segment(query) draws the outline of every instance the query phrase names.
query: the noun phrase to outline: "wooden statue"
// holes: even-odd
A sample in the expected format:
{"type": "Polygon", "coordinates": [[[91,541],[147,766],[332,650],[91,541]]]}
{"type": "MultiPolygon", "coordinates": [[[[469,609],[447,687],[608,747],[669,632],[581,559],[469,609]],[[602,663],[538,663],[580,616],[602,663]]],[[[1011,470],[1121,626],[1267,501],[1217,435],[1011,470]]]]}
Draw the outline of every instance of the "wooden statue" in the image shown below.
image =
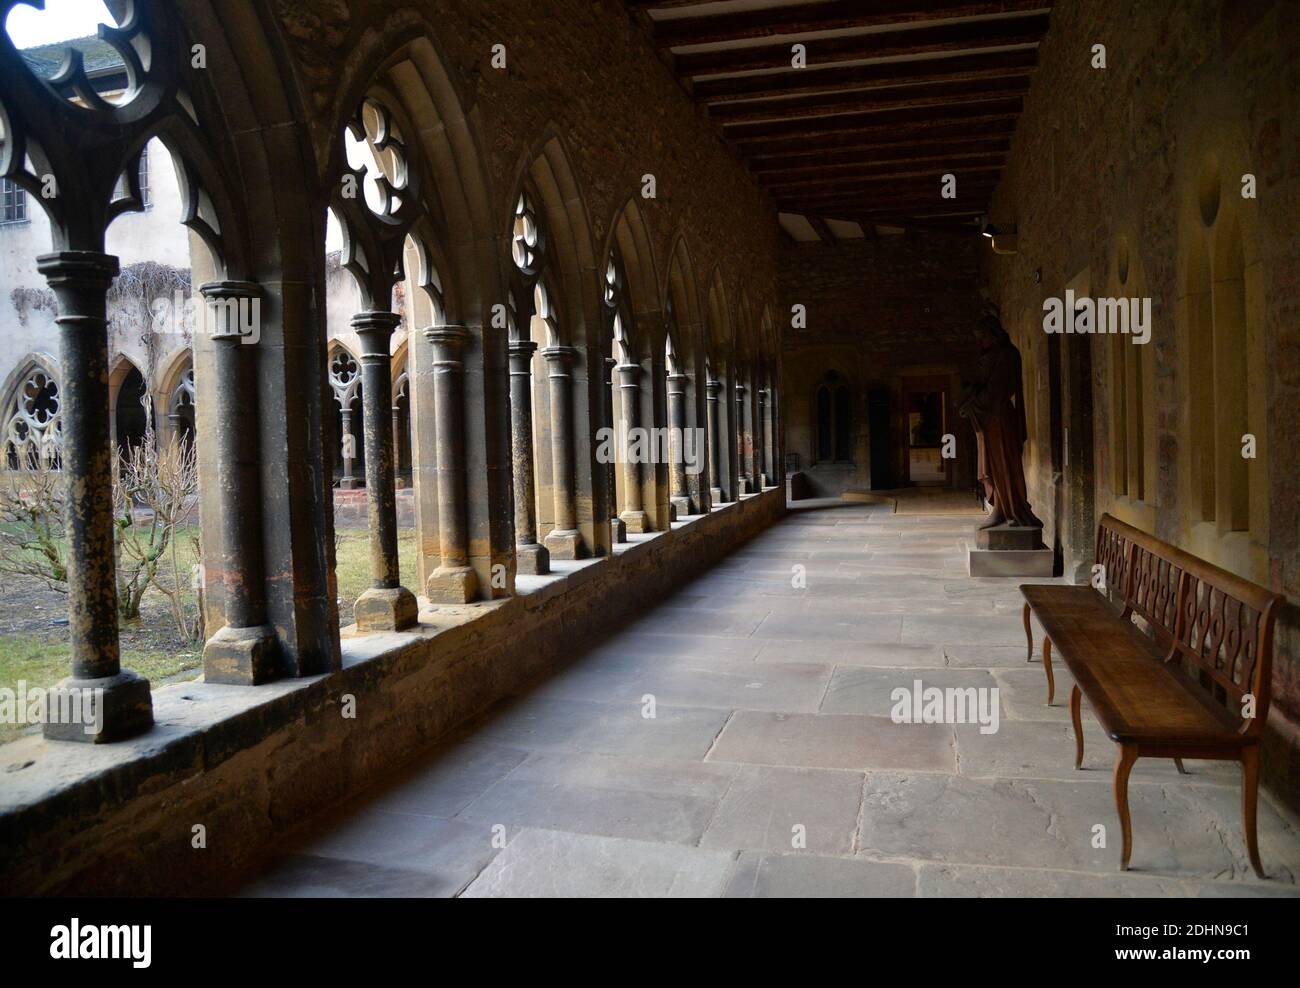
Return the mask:
{"type": "Polygon", "coordinates": [[[1030,510],[1022,459],[1027,434],[1020,355],[995,313],[989,311],[982,316],[975,329],[980,343],[979,375],[960,404],[959,413],[971,420],[977,437],[978,477],[984,486],[985,496],[991,507],[991,517],[979,528],[988,529],[1003,525],[1040,528],[1044,525],[1030,510]]]}

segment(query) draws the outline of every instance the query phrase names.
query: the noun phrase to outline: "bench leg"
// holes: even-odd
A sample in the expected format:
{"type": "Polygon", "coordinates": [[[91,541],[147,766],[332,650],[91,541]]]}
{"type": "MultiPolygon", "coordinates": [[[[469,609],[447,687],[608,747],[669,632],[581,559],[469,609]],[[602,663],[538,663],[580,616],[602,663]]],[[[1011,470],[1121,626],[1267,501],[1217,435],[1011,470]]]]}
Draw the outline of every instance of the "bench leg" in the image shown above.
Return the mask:
{"type": "Polygon", "coordinates": [[[1251,865],[1259,879],[1266,878],[1259,855],[1256,824],[1259,768],[1259,749],[1256,745],[1242,749],[1243,777],[1242,782],[1243,828],[1251,865]]]}
{"type": "Polygon", "coordinates": [[[1054,680],[1053,671],[1051,663],[1051,638],[1045,637],[1043,643],[1043,658],[1048,685],[1047,705],[1051,706],[1054,700],[1054,680]]]}
{"type": "Polygon", "coordinates": [[[1081,691],[1077,684],[1072,687],[1070,703],[1071,714],[1076,743],[1076,757],[1075,766],[1076,770],[1081,770],[1084,753],[1084,738],[1081,719],[1081,691]]]}
{"type": "Polygon", "coordinates": [[[1184,775],[1189,774],[1185,768],[1181,758],[1174,758],[1174,759],[1178,773],[1184,775]]]}
{"type": "Polygon", "coordinates": [[[1128,781],[1132,768],[1138,757],[1137,748],[1133,745],[1120,745],[1114,769],[1114,794],[1122,832],[1122,847],[1121,870],[1128,871],[1132,850],[1132,832],[1128,796],[1128,781]]]}
{"type": "Polygon", "coordinates": [[[1028,644],[1027,657],[1027,662],[1032,662],[1033,642],[1031,623],[1031,611],[1029,603],[1027,601],[1023,608],[1023,622],[1028,644]]]}

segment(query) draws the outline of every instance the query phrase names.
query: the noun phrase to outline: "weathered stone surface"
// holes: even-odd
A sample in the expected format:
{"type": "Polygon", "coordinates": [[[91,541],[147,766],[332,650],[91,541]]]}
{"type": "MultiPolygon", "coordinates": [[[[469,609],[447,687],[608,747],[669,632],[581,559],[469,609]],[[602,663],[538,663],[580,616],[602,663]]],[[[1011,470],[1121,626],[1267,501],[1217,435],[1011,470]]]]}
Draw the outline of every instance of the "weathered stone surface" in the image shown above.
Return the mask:
{"type": "Polygon", "coordinates": [[[368,589],[357,600],[354,606],[354,615],[358,631],[365,632],[404,630],[416,624],[418,619],[418,604],[413,594],[404,588],[399,587],[392,589],[368,589]]]}
{"type": "Polygon", "coordinates": [[[726,897],[733,898],[874,898],[911,897],[916,896],[917,874],[910,865],[854,860],[795,852],[781,854],[746,852],[740,855],[726,890],[726,897]]]}
{"type": "Polygon", "coordinates": [[[928,771],[952,771],[955,764],[952,729],[946,725],[922,724],[895,724],[887,718],[822,714],[793,714],[738,711],[723,730],[708,758],[716,760],[791,766],[830,767],[843,769],[904,768],[928,771]]]}
{"type": "Polygon", "coordinates": [[[849,855],[853,850],[863,777],[858,773],[745,765],[737,770],[701,841],[701,846],[789,851],[802,848],[809,853],[849,855]]]}
{"type": "Polygon", "coordinates": [[[717,897],[724,890],[733,857],[730,853],[657,843],[526,829],[508,845],[464,892],[465,897],[702,897],[717,897]]]}

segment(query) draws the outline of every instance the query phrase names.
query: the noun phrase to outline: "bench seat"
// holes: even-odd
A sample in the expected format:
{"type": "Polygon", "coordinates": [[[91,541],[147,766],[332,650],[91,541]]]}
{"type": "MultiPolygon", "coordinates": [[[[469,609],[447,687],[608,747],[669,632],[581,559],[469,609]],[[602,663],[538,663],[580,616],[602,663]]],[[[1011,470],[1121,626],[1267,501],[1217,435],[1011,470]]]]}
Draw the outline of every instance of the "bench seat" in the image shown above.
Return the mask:
{"type": "Polygon", "coordinates": [[[1216,748],[1243,743],[1239,724],[1221,707],[1210,703],[1182,682],[1182,674],[1162,660],[1167,653],[1130,621],[1116,621],[1116,612],[1101,594],[1087,587],[1024,586],[1024,592],[1055,651],[1063,657],[1074,678],[1088,698],[1096,716],[1108,736],[1116,742],[1175,743],[1181,746],[1203,744],[1216,748]],[[1049,593],[1070,589],[1086,591],[1082,594],[1049,593]]]}
{"type": "Polygon", "coordinates": [[[1117,747],[1113,789],[1122,832],[1121,869],[1128,869],[1133,846],[1127,784],[1133,765],[1141,757],[1170,757],[1183,773],[1182,757],[1237,760],[1241,763],[1243,829],[1250,862],[1258,877],[1266,876],[1259,855],[1256,822],[1262,724],[1267,720],[1270,697],[1273,626],[1285,598],[1105,514],[1099,522],[1093,576],[1099,586],[1021,585],[1029,662],[1035,652],[1031,620],[1036,617],[1044,632],[1042,652],[1050,706],[1055,692],[1050,656],[1059,650],[1076,680],[1069,700],[1076,745],[1075,768],[1082,768],[1084,745],[1081,705],[1085,696],[1104,730],[1117,747]]]}

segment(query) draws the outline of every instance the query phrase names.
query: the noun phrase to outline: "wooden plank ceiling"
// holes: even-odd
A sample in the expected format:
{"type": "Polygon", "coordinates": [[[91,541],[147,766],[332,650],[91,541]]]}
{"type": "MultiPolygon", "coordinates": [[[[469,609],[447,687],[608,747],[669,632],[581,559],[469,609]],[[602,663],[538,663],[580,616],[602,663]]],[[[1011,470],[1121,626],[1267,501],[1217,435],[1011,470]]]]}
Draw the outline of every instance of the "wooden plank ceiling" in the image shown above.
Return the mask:
{"type": "Polygon", "coordinates": [[[688,93],[705,108],[731,146],[776,200],[785,228],[799,239],[841,239],[886,228],[971,226],[985,211],[1002,168],[1054,0],[1001,0],[997,2],[948,2],[927,0],[627,0],[688,93]],[[940,197],[941,177],[948,172],[957,177],[957,198],[940,197]],[[795,44],[806,46],[806,68],[792,65],[795,44]]]}

